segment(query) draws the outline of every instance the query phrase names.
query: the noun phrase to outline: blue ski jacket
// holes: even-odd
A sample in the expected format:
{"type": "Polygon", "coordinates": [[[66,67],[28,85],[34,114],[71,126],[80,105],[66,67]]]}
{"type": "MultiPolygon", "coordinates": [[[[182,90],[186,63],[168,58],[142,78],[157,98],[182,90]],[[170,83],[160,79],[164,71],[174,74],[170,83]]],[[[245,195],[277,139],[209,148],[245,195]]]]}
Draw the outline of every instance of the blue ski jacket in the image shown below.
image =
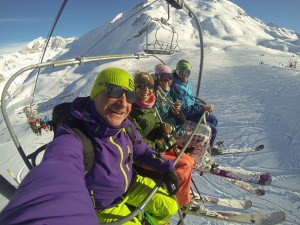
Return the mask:
{"type": "Polygon", "coordinates": [[[194,96],[193,95],[191,82],[189,80],[185,83],[184,83],[179,79],[174,76],[172,86],[171,84],[170,94],[174,100],[180,100],[181,102],[181,110],[186,117],[188,117],[192,116],[196,114],[203,114],[204,112],[203,106],[197,103],[194,96]]]}

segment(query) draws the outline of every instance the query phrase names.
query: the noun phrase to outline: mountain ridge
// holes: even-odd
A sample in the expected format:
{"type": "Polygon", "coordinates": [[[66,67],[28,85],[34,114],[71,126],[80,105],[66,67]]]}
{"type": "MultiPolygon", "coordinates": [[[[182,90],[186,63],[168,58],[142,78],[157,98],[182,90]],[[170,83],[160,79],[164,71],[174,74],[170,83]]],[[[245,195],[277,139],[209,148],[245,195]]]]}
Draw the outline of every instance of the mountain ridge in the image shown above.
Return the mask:
{"type": "MultiPolygon", "coordinates": [[[[254,47],[259,46],[266,48],[270,48],[288,53],[296,54],[300,55],[300,43],[299,39],[300,35],[293,31],[285,28],[281,28],[273,24],[268,25],[259,19],[248,15],[242,8],[227,0],[204,0],[197,2],[188,2],[198,18],[200,18],[204,42],[204,47],[211,47],[208,41],[212,38],[222,41],[229,42],[227,46],[243,43],[254,47]],[[274,42],[278,44],[278,46],[274,46],[274,42]]],[[[154,36],[155,29],[151,27],[147,30],[147,25],[151,19],[162,17],[166,19],[167,15],[167,8],[164,0],[160,0],[157,4],[150,5],[151,1],[149,0],[137,5],[127,12],[118,15],[108,23],[86,33],[73,43],[72,47],[69,52],[65,54],[64,58],[85,54],[85,56],[92,55],[107,54],[141,52],[146,41],[145,37],[148,31],[148,36],[154,36]],[[142,11],[136,18],[129,18],[134,14],[140,11],[145,5],[149,5],[146,10],[142,11]],[[115,43],[115,48],[107,50],[106,46],[111,42],[115,43]],[[88,51],[83,53],[81,47],[84,43],[87,47],[88,51]],[[128,28],[121,25],[126,21],[132,25],[128,28]],[[117,29],[120,31],[119,35],[113,35],[112,31],[117,29]],[[121,32],[123,36],[119,36],[121,32]],[[109,40],[105,37],[109,36],[109,40]]],[[[191,19],[187,13],[182,10],[176,10],[171,7],[170,17],[168,21],[175,29],[178,34],[178,42],[184,43],[183,50],[186,43],[198,48],[199,38],[195,22],[191,19]]]]}
{"type": "MultiPolygon", "coordinates": [[[[117,14],[111,21],[92,30],[86,33],[79,38],[74,37],[70,38],[52,37],[47,49],[44,61],[56,58],[74,58],[80,56],[86,56],[114,54],[142,53],[145,42],[146,32],[153,40],[155,31],[153,27],[147,27],[151,18],[158,18],[157,16],[166,18],[167,14],[167,8],[164,0],[160,0],[157,4],[149,4],[153,1],[148,0],[135,6],[126,12],[117,14]],[[133,15],[147,5],[151,5],[135,18],[128,19],[133,15]],[[106,49],[111,42],[115,43],[114,48],[106,49]],[[127,19],[131,26],[121,26],[127,19]],[[114,30],[119,30],[116,35],[112,34],[114,30]],[[87,50],[82,52],[84,45],[87,50]],[[122,32],[122,36],[118,35],[122,32]]],[[[281,28],[273,23],[267,24],[255,17],[250,16],[241,8],[228,0],[204,0],[196,2],[186,1],[200,19],[204,42],[204,47],[209,49],[221,46],[213,46],[216,42],[211,42],[212,39],[221,41],[229,46],[240,45],[247,45],[256,48],[259,46],[268,49],[272,49],[287,53],[300,55],[300,35],[293,31],[285,28],[281,28]]],[[[20,69],[26,66],[38,63],[36,59],[41,57],[45,43],[45,38],[39,37],[31,42],[19,52],[0,56],[0,82],[5,80],[20,69]]],[[[178,41],[181,45],[182,51],[186,50],[185,46],[199,48],[199,35],[198,35],[195,22],[182,10],[176,10],[171,6],[171,15],[168,22],[175,28],[178,34],[178,41]]]]}
{"type": "MultiPolygon", "coordinates": [[[[46,39],[42,37],[38,37],[27,44],[24,48],[19,51],[10,54],[0,55],[0,83],[4,81],[20,69],[26,66],[34,64],[39,63],[46,43],[46,39]]],[[[57,56],[68,50],[72,42],[77,39],[76,37],[68,38],[63,38],[59,36],[55,36],[50,38],[47,50],[44,58],[44,62],[57,56]]]]}

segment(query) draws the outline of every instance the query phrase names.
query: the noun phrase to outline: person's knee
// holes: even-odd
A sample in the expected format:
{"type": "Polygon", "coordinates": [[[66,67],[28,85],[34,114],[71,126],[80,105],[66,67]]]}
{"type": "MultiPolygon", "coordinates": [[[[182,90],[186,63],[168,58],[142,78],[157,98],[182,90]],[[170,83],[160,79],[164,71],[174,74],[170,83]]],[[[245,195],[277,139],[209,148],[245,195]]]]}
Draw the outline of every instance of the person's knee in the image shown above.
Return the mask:
{"type": "Polygon", "coordinates": [[[217,134],[217,130],[215,126],[212,130],[212,132],[215,136],[217,134]]]}
{"type": "Polygon", "coordinates": [[[192,170],[195,164],[195,162],[194,158],[193,158],[189,156],[188,155],[188,159],[191,169],[192,170]]]}
{"type": "Polygon", "coordinates": [[[212,135],[215,135],[217,133],[217,129],[213,124],[209,123],[208,124],[211,129],[212,135]]]}
{"type": "Polygon", "coordinates": [[[207,119],[208,122],[215,126],[217,126],[218,122],[218,118],[214,115],[212,114],[210,114],[207,119]]]}
{"type": "Polygon", "coordinates": [[[168,208],[169,209],[168,211],[169,215],[168,216],[166,216],[170,218],[176,214],[178,210],[178,206],[176,201],[174,201],[176,200],[170,197],[170,204],[168,208]]]}
{"type": "Polygon", "coordinates": [[[181,162],[180,167],[176,167],[176,172],[178,176],[179,174],[179,177],[183,177],[190,176],[188,175],[192,172],[195,162],[192,158],[192,160],[181,160],[181,162]]]}

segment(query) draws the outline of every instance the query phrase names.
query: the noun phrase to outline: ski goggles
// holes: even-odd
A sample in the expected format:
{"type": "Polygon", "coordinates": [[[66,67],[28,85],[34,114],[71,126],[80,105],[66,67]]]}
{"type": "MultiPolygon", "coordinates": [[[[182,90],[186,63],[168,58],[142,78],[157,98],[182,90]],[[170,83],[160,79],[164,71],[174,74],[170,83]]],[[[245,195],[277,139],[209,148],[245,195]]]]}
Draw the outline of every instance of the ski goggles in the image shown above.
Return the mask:
{"type": "Polygon", "coordinates": [[[172,81],[173,79],[173,74],[171,73],[164,73],[160,74],[156,74],[157,77],[159,81],[165,82],[169,81],[172,81]]]}
{"type": "Polygon", "coordinates": [[[140,89],[146,89],[144,88],[148,87],[148,89],[154,89],[154,85],[150,83],[142,83],[140,84],[135,84],[136,87],[140,89]]]}
{"type": "Polygon", "coordinates": [[[116,85],[105,83],[99,83],[96,85],[101,86],[105,86],[106,88],[106,93],[109,98],[113,98],[116,99],[120,98],[125,92],[126,100],[127,102],[131,104],[135,102],[137,98],[137,93],[133,91],[127,90],[122,87],[116,85]]]}
{"type": "Polygon", "coordinates": [[[180,76],[188,78],[191,74],[191,70],[187,69],[182,69],[180,70],[176,70],[176,73],[180,76]]]}

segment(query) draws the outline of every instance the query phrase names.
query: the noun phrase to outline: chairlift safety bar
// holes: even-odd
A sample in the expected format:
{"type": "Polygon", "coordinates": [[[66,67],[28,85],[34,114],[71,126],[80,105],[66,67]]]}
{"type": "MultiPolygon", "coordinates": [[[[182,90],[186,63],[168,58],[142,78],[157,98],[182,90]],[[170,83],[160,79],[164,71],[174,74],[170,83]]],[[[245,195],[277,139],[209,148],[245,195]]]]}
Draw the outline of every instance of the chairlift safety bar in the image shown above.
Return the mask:
{"type": "Polygon", "coordinates": [[[25,154],[23,148],[22,148],[18,139],[14,131],[6,110],[6,97],[10,86],[15,79],[22,74],[27,71],[33,69],[47,67],[51,66],[54,67],[59,67],[63,66],[76,65],[76,64],[80,65],[86,62],[93,62],[107,60],[128,59],[132,58],[134,59],[147,58],[152,55],[142,54],[127,54],[123,55],[114,55],[98,56],[78,58],[55,61],[40,63],[25,67],[17,72],[9,79],[4,87],[1,98],[1,109],[3,116],[3,118],[7,126],[9,132],[18,151],[26,165],[30,170],[32,167],[32,165],[25,154]]]}

